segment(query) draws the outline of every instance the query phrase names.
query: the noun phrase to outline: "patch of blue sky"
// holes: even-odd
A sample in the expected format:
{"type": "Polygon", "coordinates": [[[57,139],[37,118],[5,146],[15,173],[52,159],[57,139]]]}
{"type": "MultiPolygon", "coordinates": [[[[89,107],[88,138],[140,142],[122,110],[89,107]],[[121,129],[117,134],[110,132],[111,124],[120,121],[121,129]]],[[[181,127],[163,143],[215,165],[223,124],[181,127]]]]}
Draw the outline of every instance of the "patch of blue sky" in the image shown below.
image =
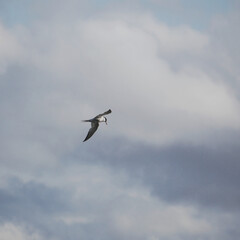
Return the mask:
{"type": "Polygon", "coordinates": [[[173,26],[184,25],[189,25],[195,29],[202,30],[206,29],[214,16],[227,14],[230,10],[234,8],[235,0],[187,0],[171,1],[145,0],[141,0],[141,2],[146,9],[147,10],[153,13],[155,17],[169,25],[173,26]]]}
{"type": "Polygon", "coordinates": [[[21,24],[25,25],[29,23],[31,20],[33,16],[30,9],[31,7],[31,1],[29,0],[13,0],[9,1],[5,0],[6,1],[0,1],[0,20],[4,22],[4,24],[10,27],[17,24],[21,24]]]}
{"type": "MultiPolygon", "coordinates": [[[[28,25],[39,17],[38,11],[39,10],[35,8],[41,7],[39,11],[43,11],[49,4],[50,8],[48,9],[45,9],[48,15],[49,13],[49,9],[55,9],[55,8],[51,7],[55,4],[57,4],[56,9],[60,8],[65,5],[71,6],[76,6],[76,10],[81,6],[81,2],[85,3],[88,7],[87,6],[85,15],[93,15],[98,11],[102,11],[107,5],[122,2],[118,0],[88,0],[90,1],[82,0],[84,1],[79,0],[66,2],[59,5],[57,0],[56,1],[38,0],[35,1],[31,0],[0,0],[0,21],[3,21],[5,25],[10,26],[10,27],[19,24],[28,25]]],[[[71,7],[65,9],[67,14],[71,15],[71,12],[68,11],[71,7]]],[[[60,9],[61,12],[64,12],[64,9],[60,9]]],[[[59,2],[63,3],[63,1],[59,2]]],[[[85,14],[81,12],[81,14],[85,14]]]]}
{"type": "MultiPolygon", "coordinates": [[[[93,15],[97,12],[105,9],[105,7],[113,5],[119,6],[123,6],[122,10],[129,8],[134,12],[134,4],[138,10],[141,9],[145,12],[149,12],[155,16],[159,20],[164,22],[169,25],[173,26],[184,25],[189,25],[194,28],[201,30],[202,29],[206,29],[213,16],[220,14],[226,14],[233,8],[235,0],[138,0],[134,1],[120,0],[90,0],[86,2],[91,6],[87,11],[91,11],[86,15],[93,15]]],[[[34,1],[30,0],[4,0],[0,2],[0,19],[8,26],[19,24],[27,25],[34,21],[37,17],[34,13],[34,1]]],[[[39,5],[41,4],[41,0],[37,0],[39,5]]],[[[74,4],[70,1],[69,1],[69,4],[74,4]]]]}

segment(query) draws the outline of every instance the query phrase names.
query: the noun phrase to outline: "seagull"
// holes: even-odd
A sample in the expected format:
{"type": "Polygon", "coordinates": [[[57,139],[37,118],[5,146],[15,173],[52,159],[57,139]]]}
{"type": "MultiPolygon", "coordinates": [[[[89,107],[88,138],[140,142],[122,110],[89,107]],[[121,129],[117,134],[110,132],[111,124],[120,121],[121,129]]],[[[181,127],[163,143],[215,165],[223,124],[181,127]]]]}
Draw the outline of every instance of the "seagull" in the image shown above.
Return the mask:
{"type": "Polygon", "coordinates": [[[112,112],[110,108],[109,110],[101,114],[100,114],[93,118],[88,120],[81,120],[84,122],[91,122],[91,128],[90,128],[86,137],[83,142],[87,141],[88,139],[92,137],[92,136],[96,131],[98,129],[100,121],[101,122],[105,122],[107,125],[107,118],[103,116],[109,114],[112,112]]]}

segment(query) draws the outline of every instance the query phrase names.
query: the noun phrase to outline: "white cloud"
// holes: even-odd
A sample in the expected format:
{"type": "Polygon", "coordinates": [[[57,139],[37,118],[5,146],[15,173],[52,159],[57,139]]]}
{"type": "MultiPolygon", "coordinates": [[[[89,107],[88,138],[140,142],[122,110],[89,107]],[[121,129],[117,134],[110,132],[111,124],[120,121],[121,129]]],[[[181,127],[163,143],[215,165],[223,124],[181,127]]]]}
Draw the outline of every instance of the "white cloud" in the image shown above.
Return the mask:
{"type": "MultiPolygon", "coordinates": [[[[114,232],[115,237],[130,239],[157,239],[161,238],[176,239],[177,235],[181,239],[203,237],[203,236],[215,238],[221,234],[221,223],[226,221],[226,228],[229,226],[227,220],[236,221],[227,214],[212,214],[201,210],[188,204],[174,203],[172,202],[168,203],[163,201],[159,198],[154,197],[146,187],[139,181],[135,180],[124,172],[111,170],[109,167],[90,163],[92,159],[88,157],[89,163],[83,164],[80,162],[70,162],[54,169],[47,169],[36,177],[30,180],[39,183],[40,186],[50,186],[50,189],[61,189],[61,194],[65,196],[68,201],[64,203],[69,207],[64,211],[64,206],[60,204],[61,210],[47,213],[43,216],[36,215],[36,218],[48,219],[50,226],[47,227],[51,233],[61,227],[63,234],[61,239],[65,239],[66,233],[75,227],[80,230],[73,232],[73,239],[85,236],[84,229],[89,229],[93,231],[93,236],[96,236],[98,227],[101,231],[114,232]]],[[[17,226],[7,222],[0,227],[0,235],[6,237],[2,240],[18,239],[17,240],[27,239],[41,240],[41,236],[28,228],[28,232],[24,227],[17,226]]],[[[58,198],[50,199],[53,195],[43,194],[36,189],[37,195],[44,196],[44,202],[58,202],[58,198]]],[[[31,190],[27,196],[32,202],[36,196],[31,200],[31,190]]],[[[34,200],[39,204],[38,198],[34,200]]],[[[35,226],[41,229],[41,226],[35,226]]]]}
{"type": "Polygon", "coordinates": [[[114,221],[113,221],[115,229],[123,236],[133,236],[137,238],[151,239],[153,237],[158,239],[164,237],[170,238],[177,235],[188,235],[209,234],[212,230],[212,226],[207,223],[206,219],[202,218],[194,218],[197,212],[190,207],[176,206],[172,205],[172,206],[162,203],[162,202],[151,197],[145,192],[137,192],[132,196],[128,196],[128,198],[123,200],[115,210],[113,210],[114,221]]]}
{"type": "Polygon", "coordinates": [[[190,236],[196,236],[199,234],[210,234],[214,229],[212,225],[208,223],[207,215],[202,215],[197,209],[187,206],[168,204],[152,196],[147,189],[143,187],[136,182],[135,183],[123,172],[117,172],[113,171],[108,168],[95,165],[82,165],[78,165],[65,168],[63,172],[55,174],[48,179],[41,177],[40,181],[53,184],[52,186],[65,188],[74,190],[74,194],[71,201],[75,203],[75,212],[69,213],[55,217],[57,221],[62,221],[68,225],[78,224],[86,226],[90,224],[94,225],[100,223],[104,222],[104,225],[113,230],[118,236],[128,239],[150,239],[154,237],[158,238],[163,237],[172,237],[176,235],[190,236]]]}
{"type": "Polygon", "coordinates": [[[205,34],[193,29],[189,26],[185,25],[181,25],[176,27],[170,27],[162,22],[158,22],[149,15],[142,16],[136,15],[138,16],[133,16],[127,18],[126,21],[136,26],[138,29],[155,38],[157,42],[156,44],[160,53],[160,58],[164,53],[171,54],[176,56],[180,53],[189,54],[193,55],[200,54],[209,43],[209,37],[205,34]]]}
{"type": "Polygon", "coordinates": [[[15,37],[13,33],[4,27],[0,21],[0,74],[2,74],[5,72],[6,68],[10,62],[11,63],[15,62],[18,60],[22,53],[21,50],[22,52],[21,46],[18,41],[15,37]]]}
{"type": "Polygon", "coordinates": [[[39,234],[34,232],[27,232],[26,229],[20,226],[18,226],[10,222],[7,222],[2,225],[0,225],[0,235],[1,240],[41,240],[44,238],[41,238],[39,234]]]}
{"type": "MultiPolygon", "coordinates": [[[[35,124],[43,123],[54,125],[57,131],[64,128],[76,133],[75,140],[81,119],[86,118],[105,110],[105,108],[112,108],[113,112],[110,123],[111,129],[114,135],[120,135],[134,140],[145,141],[159,145],[172,143],[177,141],[186,142],[204,143],[207,137],[215,131],[221,131],[225,129],[238,130],[240,121],[239,104],[229,84],[217,80],[199,65],[195,58],[204,58],[209,47],[209,36],[185,26],[176,27],[172,28],[158,22],[149,16],[136,16],[136,18],[116,15],[118,18],[109,17],[92,20],[88,19],[75,22],[71,28],[66,24],[58,25],[54,23],[46,26],[40,24],[36,25],[36,29],[29,31],[18,30],[15,34],[15,41],[26,51],[22,51],[23,64],[28,68],[33,67],[43,77],[30,76],[34,79],[34,84],[27,83],[26,88],[35,91],[35,95],[29,94],[30,105],[23,107],[28,107],[30,114],[37,109],[36,114],[39,118],[30,119],[35,124]],[[186,55],[188,59],[193,59],[193,61],[184,60],[186,55]],[[171,66],[176,65],[176,70],[171,66]],[[40,89],[35,88],[42,85],[40,89]]],[[[82,130],[86,126],[80,125],[82,130]]]]}
{"type": "Polygon", "coordinates": [[[239,129],[239,103],[227,85],[217,81],[193,62],[179,63],[182,67],[177,71],[171,68],[171,64],[165,57],[166,51],[178,55],[179,51],[183,54],[190,54],[194,58],[202,52],[208,45],[207,37],[193,30],[182,28],[172,29],[165,26],[154,24],[150,21],[146,21],[144,27],[124,21],[107,21],[97,20],[84,23],[82,34],[84,38],[80,42],[84,46],[80,53],[83,59],[81,73],[89,79],[87,83],[90,87],[86,95],[93,102],[110,103],[116,110],[117,117],[115,121],[118,130],[117,134],[122,134],[131,138],[162,144],[177,141],[203,142],[202,136],[211,133],[211,129],[217,130],[226,128],[239,129]]]}
{"type": "MultiPolygon", "coordinates": [[[[215,79],[196,59],[200,58],[208,60],[206,53],[210,48],[210,56],[214,49],[211,36],[204,34],[185,26],[171,27],[158,22],[149,15],[136,15],[132,16],[118,14],[114,17],[110,15],[93,19],[84,19],[76,21],[71,25],[51,22],[47,25],[38,23],[32,28],[19,27],[14,29],[8,29],[1,24],[0,61],[0,68],[4,69],[17,61],[27,74],[20,73],[16,82],[4,80],[5,93],[17,83],[19,88],[10,100],[7,94],[1,103],[3,138],[2,143],[4,147],[2,153],[5,167],[12,166],[13,173],[19,175],[19,171],[26,171],[25,164],[36,171],[46,166],[54,168],[59,157],[75,148],[85,136],[89,126],[81,123],[82,119],[91,117],[108,108],[112,108],[113,112],[109,117],[109,126],[104,128],[101,134],[124,137],[134,140],[160,145],[176,142],[206,143],[209,136],[217,131],[232,130],[239,131],[239,103],[230,82],[215,79]],[[185,59],[185,55],[189,57],[190,61],[185,59]],[[173,65],[179,66],[174,69],[173,65]]],[[[218,24],[219,29],[225,24],[218,24]]],[[[9,72],[2,72],[6,77],[9,72]]],[[[32,177],[25,175],[25,180],[32,177]]],[[[226,52],[231,56],[232,50],[226,52]]]]}

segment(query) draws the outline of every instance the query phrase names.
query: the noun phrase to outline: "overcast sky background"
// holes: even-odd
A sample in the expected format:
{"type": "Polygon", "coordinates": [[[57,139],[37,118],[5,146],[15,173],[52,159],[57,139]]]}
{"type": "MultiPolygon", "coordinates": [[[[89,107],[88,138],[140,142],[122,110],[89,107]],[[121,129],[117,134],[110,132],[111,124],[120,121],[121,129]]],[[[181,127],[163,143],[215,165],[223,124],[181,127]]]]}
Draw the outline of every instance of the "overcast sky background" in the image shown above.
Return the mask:
{"type": "Polygon", "coordinates": [[[237,0],[104,0],[100,1],[62,0],[0,0],[0,194],[0,240],[113,240],[188,240],[192,239],[207,240],[235,240],[240,238],[239,222],[240,218],[240,72],[240,6],[237,0]],[[92,139],[82,143],[90,126],[80,120],[92,117],[110,108],[113,112],[108,117],[108,126],[102,124],[92,139]]]}

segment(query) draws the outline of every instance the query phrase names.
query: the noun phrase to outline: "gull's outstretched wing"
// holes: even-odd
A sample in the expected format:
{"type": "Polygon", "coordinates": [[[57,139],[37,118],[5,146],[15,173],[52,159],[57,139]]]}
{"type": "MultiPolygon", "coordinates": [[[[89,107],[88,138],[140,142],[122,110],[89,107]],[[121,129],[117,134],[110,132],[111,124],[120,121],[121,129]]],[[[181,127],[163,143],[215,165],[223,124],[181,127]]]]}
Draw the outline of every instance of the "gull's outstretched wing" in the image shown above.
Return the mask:
{"type": "Polygon", "coordinates": [[[90,128],[86,137],[83,142],[87,141],[96,131],[98,129],[99,123],[97,122],[92,122],[91,124],[91,128],[90,128]]]}
{"type": "Polygon", "coordinates": [[[99,117],[109,114],[112,112],[110,108],[109,110],[103,113],[96,116],[96,118],[99,117]]]}

